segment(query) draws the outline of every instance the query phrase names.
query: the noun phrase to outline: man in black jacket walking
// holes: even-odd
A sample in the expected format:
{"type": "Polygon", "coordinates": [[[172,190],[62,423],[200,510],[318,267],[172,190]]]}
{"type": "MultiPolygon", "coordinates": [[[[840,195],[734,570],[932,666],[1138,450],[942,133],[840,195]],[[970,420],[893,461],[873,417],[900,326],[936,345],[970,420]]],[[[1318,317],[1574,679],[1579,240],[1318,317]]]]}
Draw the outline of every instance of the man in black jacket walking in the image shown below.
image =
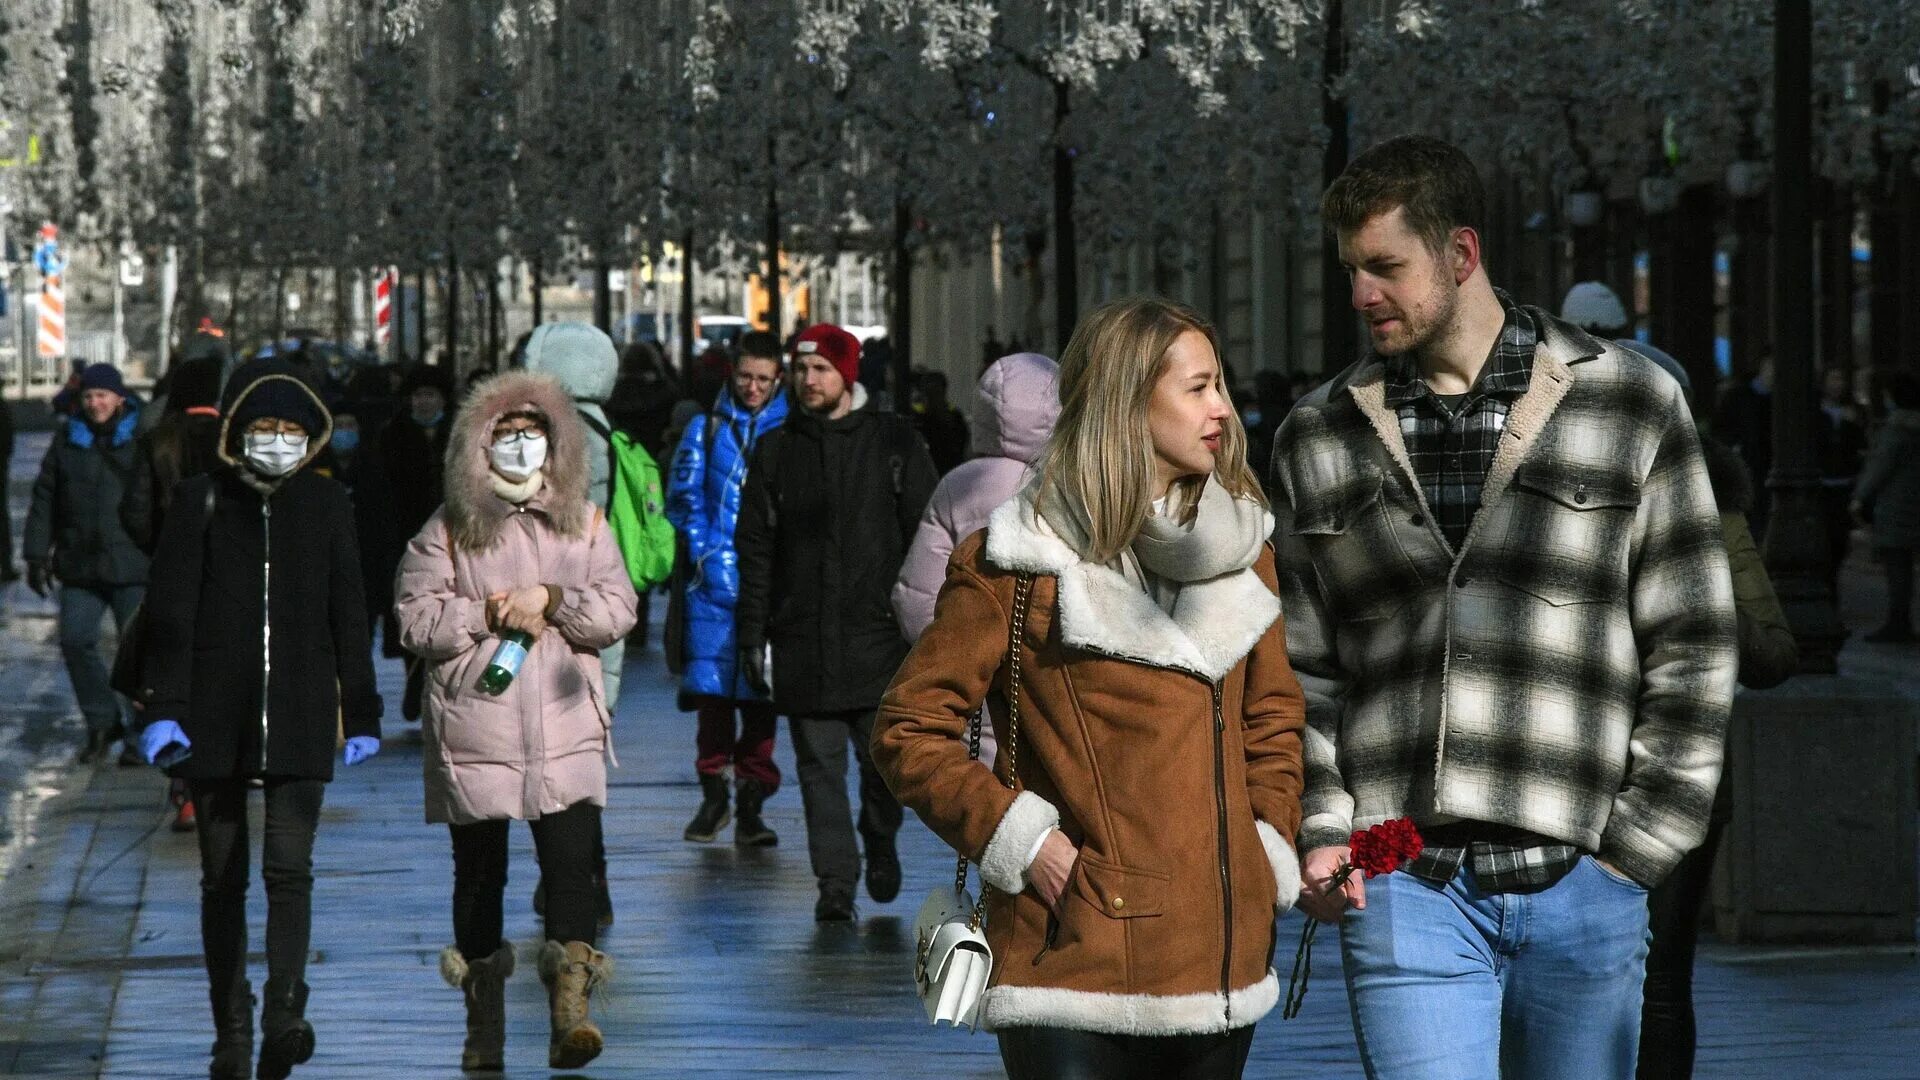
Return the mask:
{"type": "Polygon", "coordinates": [[[123,630],[142,599],[149,561],[122,524],[119,509],[133,470],[134,436],[140,413],[115,367],[94,363],[80,373],[76,410],[56,434],[34,486],[23,544],[29,586],[43,598],[59,582],[59,642],[88,732],[82,762],[96,761],[124,732],[122,707],[110,684],[109,672],[99,650],[101,620],[110,612],[123,630]]]}
{"type": "Polygon", "coordinates": [[[820,921],[850,921],[860,866],[846,784],[846,744],[851,740],[861,775],[860,836],[865,841],[867,890],[876,903],[893,900],[901,884],[895,841],[903,810],[872,767],[867,751],[875,709],[908,647],[891,609],[890,592],[937,477],[928,449],[907,418],[871,410],[858,380],[860,343],[837,326],[817,325],[800,334],[793,347],[793,393],[802,410],[761,440],[748,467],[736,537],[741,582],[736,614],[742,670],[756,685],[768,683],[766,645],[771,644],[771,694],[779,711],[790,716],[813,866],[820,890],[814,916],[820,921]]]}

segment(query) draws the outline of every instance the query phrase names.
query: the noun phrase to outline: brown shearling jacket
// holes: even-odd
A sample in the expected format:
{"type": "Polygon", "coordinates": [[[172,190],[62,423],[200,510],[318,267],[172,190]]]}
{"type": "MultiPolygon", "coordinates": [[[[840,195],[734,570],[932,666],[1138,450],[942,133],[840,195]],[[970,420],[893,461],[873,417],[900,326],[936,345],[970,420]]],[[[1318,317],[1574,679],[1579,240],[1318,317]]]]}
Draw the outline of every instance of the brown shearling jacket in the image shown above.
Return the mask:
{"type": "Polygon", "coordinates": [[[895,793],[945,841],[977,862],[992,891],[985,926],[996,964],[983,1010],[985,1027],[1046,1026],[1121,1034],[1161,1035],[1218,1032],[1255,1023],[1275,1004],[1279,987],[1272,969],[1276,915],[1292,906],[1301,884],[1294,848],[1303,782],[1304,697],[1287,658],[1271,547],[1244,571],[1185,586],[1171,616],[1116,571],[1083,561],[1032,513],[1024,496],[1009,502],[954,552],[932,623],[900,669],[879,708],[872,758],[895,793]],[[1056,825],[1081,851],[1056,914],[1027,886],[1026,865],[1039,837],[1056,825]],[[1034,576],[1021,655],[1018,744],[1011,747],[1007,730],[1008,646],[1016,583],[1021,574],[1034,576]],[[1002,761],[1016,760],[1019,793],[966,753],[968,715],[988,698],[1002,761]]]}

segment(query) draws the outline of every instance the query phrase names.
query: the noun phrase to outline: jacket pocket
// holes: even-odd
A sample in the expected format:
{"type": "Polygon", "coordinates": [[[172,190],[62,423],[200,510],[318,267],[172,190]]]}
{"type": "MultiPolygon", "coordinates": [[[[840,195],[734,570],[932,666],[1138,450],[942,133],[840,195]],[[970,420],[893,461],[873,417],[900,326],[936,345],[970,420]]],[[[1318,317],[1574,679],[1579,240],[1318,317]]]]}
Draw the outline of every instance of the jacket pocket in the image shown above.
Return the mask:
{"type": "Polygon", "coordinates": [[[1635,517],[1641,496],[1637,483],[1630,477],[1614,473],[1552,466],[1523,469],[1513,479],[1517,499],[1513,530],[1496,561],[1495,577],[1555,606],[1611,602],[1624,594],[1635,517]]]}
{"type": "Polygon", "coordinates": [[[1370,467],[1328,490],[1306,494],[1298,500],[1290,530],[1291,537],[1308,552],[1331,610],[1341,623],[1382,619],[1400,609],[1422,585],[1422,579],[1396,532],[1396,525],[1386,506],[1384,476],[1370,467]]]}
{"type": "Polygon", "coordinates": [[[1093,858],[1082,853],[1071,885],[1083,901],[1110,918],[1119,919],[1150,917],[1162,915],[1171,880],[1169,875],[1154,871],[1124,867],[1093,858]]]}

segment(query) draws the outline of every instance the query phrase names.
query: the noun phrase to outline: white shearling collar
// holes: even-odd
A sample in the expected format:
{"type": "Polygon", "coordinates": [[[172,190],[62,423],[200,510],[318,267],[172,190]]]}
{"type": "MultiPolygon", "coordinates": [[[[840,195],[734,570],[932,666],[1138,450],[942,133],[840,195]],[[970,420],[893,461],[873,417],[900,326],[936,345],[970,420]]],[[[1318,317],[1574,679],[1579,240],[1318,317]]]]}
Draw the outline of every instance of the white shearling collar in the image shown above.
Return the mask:
{"type": "Polygon", "coordinates": [[[1057,616],[1063,641],[1070,646],[1144,664],[1190,672],[1215,683],[1242,661],[1280,614],[1280,601],[1251,567],[1219,577],[1183,585],[1171,616],[1149,596],[1113,569],[1084,561],[1033,510],[1025,492],[1000,506],[990,517],[985,552],[989,563],[1009,572],[1054,576],[1057,582],[1057,616]]]}

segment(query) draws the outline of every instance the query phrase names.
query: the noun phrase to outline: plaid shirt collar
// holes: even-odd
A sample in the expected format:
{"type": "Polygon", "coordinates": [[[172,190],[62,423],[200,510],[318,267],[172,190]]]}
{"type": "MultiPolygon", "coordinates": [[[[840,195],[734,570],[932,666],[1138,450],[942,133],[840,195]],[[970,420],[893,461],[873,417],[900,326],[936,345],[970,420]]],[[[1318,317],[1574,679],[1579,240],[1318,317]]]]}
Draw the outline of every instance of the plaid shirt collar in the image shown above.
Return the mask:
{"type": "MultiPolygon", "coordinates": [[[[1472,390],[1472,397],[1489,394],[1510,402],[1522,396],[1529,388],[1535,353],[1540,337],[1539,327],[1531,314],[1501,289],[1493,290],[1506,313],[1503,328],[1472,390]]],[[[1432,393],[1411,353],[1382,359],[1386,369],[1385,402],[1388,407],[1397,409],[1432,393]]]]}

